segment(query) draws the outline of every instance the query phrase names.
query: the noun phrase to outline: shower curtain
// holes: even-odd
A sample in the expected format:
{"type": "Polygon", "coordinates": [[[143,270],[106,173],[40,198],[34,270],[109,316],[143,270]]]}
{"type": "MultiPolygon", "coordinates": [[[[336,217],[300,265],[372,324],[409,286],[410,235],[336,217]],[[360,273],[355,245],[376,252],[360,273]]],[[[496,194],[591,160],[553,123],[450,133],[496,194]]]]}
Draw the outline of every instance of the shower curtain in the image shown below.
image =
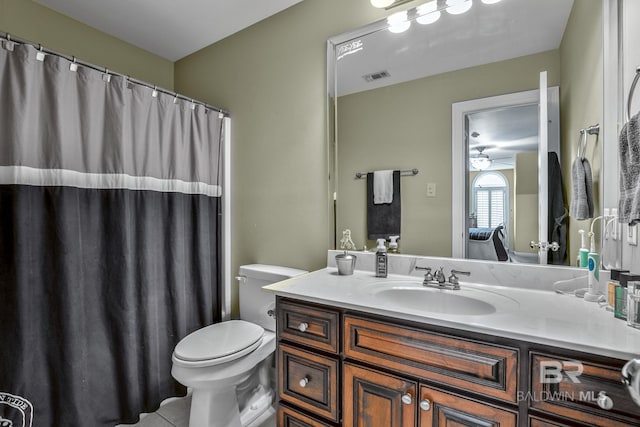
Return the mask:
{"type": "Polygon", "coordinates": [[[41,62],[34,47],[17,44],[13,51],[0,48],[0,424],[19,426],[97,427],[136,422],[140,413],[155,411],[162,399],[185,392],[171,377],[171,353],[177,342],[189,332],[220,320],[219,308],[222,139],[224,119],[216,112],[130,82],[125,78],[82,67],[72,72],[66,59],[47,54],[41,62]]]}

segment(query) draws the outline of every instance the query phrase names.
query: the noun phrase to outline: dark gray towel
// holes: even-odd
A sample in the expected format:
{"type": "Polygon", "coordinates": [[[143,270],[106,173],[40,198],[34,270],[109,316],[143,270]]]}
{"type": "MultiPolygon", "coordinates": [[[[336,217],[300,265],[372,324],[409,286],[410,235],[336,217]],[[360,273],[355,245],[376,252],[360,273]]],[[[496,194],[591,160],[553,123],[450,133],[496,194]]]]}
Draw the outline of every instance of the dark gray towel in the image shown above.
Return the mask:
{"type": "Polygon", "coordinates": [[[632,225],[640,222],[640,116],[640,112],[631,118],[622,128],[619,139],[619,162],[620,180],[619,211],[619,221],[622,223],[627,223],[632,225]]]}
{"type": "Polygon", "coordinates": [[[368,239],[373,240],[380,238],[387,238],[395,235],[400,236],[401,224],[401,208],[400,171],[393,171],[393,199],[392,203],[386,204],[373,204],[373,173],[367,173],[367,219],[368,239]]]}
{"type": "Polygon", "coordinates": [[[594,201],[593,188],[592,173],[589,161],[585,158],[578,156],[574,161],[572,167],[572,189],[570,209],[570,216],[577,220],[584,220],[593,218],[594,214],[594,201]]]}

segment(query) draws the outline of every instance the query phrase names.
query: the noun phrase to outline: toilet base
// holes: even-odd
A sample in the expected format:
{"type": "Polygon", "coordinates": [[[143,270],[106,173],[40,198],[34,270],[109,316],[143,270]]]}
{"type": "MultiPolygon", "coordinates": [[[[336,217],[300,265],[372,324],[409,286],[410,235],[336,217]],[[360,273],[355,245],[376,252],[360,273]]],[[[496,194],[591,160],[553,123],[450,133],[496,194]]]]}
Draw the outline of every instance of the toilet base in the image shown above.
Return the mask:
{"type": "Polygon", "coordinates": [[[234,388],[221,388],[219,389],[202,389],[193,391],[190,413],[189,427],[242,427],[238,405],[237,396],[234,388]]]}

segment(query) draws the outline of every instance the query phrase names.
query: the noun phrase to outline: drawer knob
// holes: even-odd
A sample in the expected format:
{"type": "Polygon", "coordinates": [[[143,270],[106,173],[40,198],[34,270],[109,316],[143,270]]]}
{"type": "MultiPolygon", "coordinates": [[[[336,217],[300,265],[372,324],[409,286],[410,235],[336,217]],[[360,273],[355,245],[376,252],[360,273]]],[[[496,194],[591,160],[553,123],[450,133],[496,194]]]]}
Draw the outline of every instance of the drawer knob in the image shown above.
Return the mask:
{"type": "Polygon", "coordinates": [[[303,377],[299,382],[300,387],[301,387],[305,388],[309,382],[310,381],[308,377],[303,377]]]}
{"type": "Polygon", "coordinates": [[[412,404],[412,395],[409,393],[404,393],[406,394],[402,395],[401,400],[403,404],[408,405],[412,404]]]}
{"type": "Polygon", "coordinates": [[[309,327],[308,323],[304,322],[303,322],[299,324],[298,329],[301,332],[305,332],[308,328],[309,327]]]}
{"type": "Polygon", "coordinates": [[[604,391],[600,391],[598,395],[597,402],[598,406],[603,409],[605,410],[609,410],[613,408],[613,400],[604,391]]]}
{"type": "Polygon", "coordinates": [[[425,399],[421,401],[419,407],[424,411],[429,411],[431,408],[431,403],[429,399],[425,399]]]}

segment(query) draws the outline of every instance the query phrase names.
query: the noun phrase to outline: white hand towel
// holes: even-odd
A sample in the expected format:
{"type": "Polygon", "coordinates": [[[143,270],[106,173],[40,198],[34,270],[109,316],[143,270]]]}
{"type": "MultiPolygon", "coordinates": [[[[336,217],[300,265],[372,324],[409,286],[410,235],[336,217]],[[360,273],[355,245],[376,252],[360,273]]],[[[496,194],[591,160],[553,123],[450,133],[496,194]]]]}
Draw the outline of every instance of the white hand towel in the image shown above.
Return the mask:
{"type": "Polygon", "coordinates": [[[385,204],[392,203],[393,199],[393,170],[385,170],[381,171],[374,171],[373,188],[374,204],[385,204]]]}

